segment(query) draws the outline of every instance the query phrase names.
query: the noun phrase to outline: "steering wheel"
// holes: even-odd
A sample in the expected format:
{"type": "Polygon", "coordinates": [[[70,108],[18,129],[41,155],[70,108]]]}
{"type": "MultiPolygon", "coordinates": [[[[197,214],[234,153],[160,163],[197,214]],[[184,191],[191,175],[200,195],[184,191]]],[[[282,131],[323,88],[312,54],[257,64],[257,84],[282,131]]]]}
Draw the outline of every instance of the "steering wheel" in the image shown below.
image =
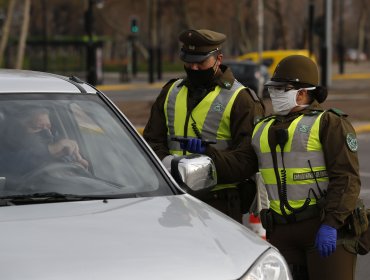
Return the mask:
{"type": "Polygon", "coordinates": [[[61,162],[52,162],[44,165],[31,171],[18,179],[17,189],[27,189],[32,190],[38,183],[42,183],[43,181],[58,180],[65,178],[67,176],[74,176],[91,177],[91,173],[86,169],[80,165],[74,162],[61,162]]]}
{"type": "Polygon", "coordinates": [[[25,175],[26,179],[32,179],[32,178],[44,175],[60,175],[64,176],[68,174],[75,175],[87,176],[91,176],[91,175],[87,169],[86,169],[81,165],[75,162],[63,162],[59,161],[57,162],[53,162],[43,165],[40,167],[32,171],[25,175]]]}

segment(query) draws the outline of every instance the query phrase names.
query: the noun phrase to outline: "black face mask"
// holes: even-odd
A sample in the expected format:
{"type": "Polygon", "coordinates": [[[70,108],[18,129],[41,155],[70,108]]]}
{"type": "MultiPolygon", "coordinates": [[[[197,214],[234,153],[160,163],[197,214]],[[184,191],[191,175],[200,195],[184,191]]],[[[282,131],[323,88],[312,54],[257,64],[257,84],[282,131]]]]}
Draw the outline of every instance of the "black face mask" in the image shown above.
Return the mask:
{"type": "Polygon", "coordinates": [[[54,136],[49,129],[44,129],[36,133],[34,133],[34,136],[41,140],[42,142],[47,143],[49,144],[54,142],[54,136]]]}
{"type": "Polygon", "coordinates": [[[190,68],[188,68],[184,66],[184,68],[187,74],[187,77],[191,86],[194,88],[202,87],[204,88],[208,88],[211,84],[213,80],[214,74],[215,76],[215,71],[213,68],[214,66],[204,70],[194,70],[190,68]]]}

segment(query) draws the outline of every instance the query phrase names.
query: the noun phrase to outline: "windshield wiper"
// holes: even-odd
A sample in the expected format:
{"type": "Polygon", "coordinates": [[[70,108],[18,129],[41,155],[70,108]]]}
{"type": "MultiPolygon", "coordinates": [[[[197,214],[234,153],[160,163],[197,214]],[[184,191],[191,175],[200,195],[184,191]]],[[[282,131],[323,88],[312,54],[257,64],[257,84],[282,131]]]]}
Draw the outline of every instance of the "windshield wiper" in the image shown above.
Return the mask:
{"type": "Polygon", "coordinates": [[[46,192],[44,193],[37,193],[22,195],[12,195],[0,197],[1,204],[0,205],[3,206],[18,204],[38,203],[39,202],[54,201],[52,202],[59,201],[75,201],[84,200],[85,198],[86,197],[76,195],[59,193],[57,192],[46,192]]]}
{"type": "Polygon", "coordinates": [[[84,195],[66,194],[55,192],[45,192],[43,193],[36,193],[24,195],[13,195],[0,197],[0,206],[9,206],[14,205],[25,204],[42,203],[75,201],[94,200],[98,200],[126,198],[134,198],[139,196],[135,193],[127,194],[119,194],[101,195],[103,194],[95,195],[84,195]]]}

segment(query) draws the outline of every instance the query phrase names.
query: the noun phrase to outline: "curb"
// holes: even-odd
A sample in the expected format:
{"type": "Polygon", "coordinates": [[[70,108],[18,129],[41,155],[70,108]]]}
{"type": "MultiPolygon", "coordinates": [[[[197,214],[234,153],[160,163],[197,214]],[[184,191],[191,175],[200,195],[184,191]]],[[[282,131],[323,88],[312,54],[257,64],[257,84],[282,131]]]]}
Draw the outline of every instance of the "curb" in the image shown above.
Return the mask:
{"type": "Polygon", "coordinates": [[[139,89],[137,88],[146,89],[158,89],[162,88],[165,84],[165,82],[157,82],[152,84],[144,83],[145,82],[142,83],[114,84],[100,85],[96,86],[97,89],[104,92],[105,91],[117,91],[135,89],[139,89]]]}
{"type": "Polygon", "coordinates": [[[366,123],[368,124],[354,125],[354,128],[357,134],[366,133],[366,132],[370,132],[370,123],[366,123]]]}
{"type": "Polygon", "coordinates": [[[336,74],[332,76],[332,80],[355,80],[370,79],[370,73],[349,73],[347,74],[336,74]]]}

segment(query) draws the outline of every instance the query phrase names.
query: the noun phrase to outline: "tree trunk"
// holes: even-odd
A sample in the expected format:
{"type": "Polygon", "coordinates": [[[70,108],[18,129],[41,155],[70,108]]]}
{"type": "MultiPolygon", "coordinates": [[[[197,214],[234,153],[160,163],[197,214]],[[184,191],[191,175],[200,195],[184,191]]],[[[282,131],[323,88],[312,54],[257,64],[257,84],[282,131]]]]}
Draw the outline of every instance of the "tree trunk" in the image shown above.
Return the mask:
{"type": "Polygon", "coordinates": [[[361,11],[359,22],[358,41],[357,53],[356,62],[357,64],[360,60],[360,57],[363,52],[364,52],[365,32],[366,25],[368,12],[368,6],[366,2],[367,1],[361,1],[363,8],[361,11]]]}
{"type": "Polygon", "coordinates": [[[15,6],[16,0],[10,0],[9,3],[6,19],[5,23],[4,24],[0,45],[0,67],[2,67],[4,54],[5,50],[7,44],[10,31],[11,24],[14,12],[14,8],[15,6]]]}
{"type": "Polygon", "coordinates": [[[20,38],[19,40],[17,56],[15,68],[17,69],[21,69],[23,65],[24,55],[26,46],[26,42],[28,33],[30,16],[30,12],[31,0],[24,0],[24,9],[23,20],[20,38]]]}
{"type": "Polygon", "coordinates": [[[235,40],[239,43],[237,47],[239,52],[244,53],[251,50],[251,44],[246,31],[245,24],[245,20],[243,17],[243,11],[244,1],[240,0],[235,0],[236,14],[236,19],[238,31],[240,32],[240,36],[239,40],[235,40]]]}

